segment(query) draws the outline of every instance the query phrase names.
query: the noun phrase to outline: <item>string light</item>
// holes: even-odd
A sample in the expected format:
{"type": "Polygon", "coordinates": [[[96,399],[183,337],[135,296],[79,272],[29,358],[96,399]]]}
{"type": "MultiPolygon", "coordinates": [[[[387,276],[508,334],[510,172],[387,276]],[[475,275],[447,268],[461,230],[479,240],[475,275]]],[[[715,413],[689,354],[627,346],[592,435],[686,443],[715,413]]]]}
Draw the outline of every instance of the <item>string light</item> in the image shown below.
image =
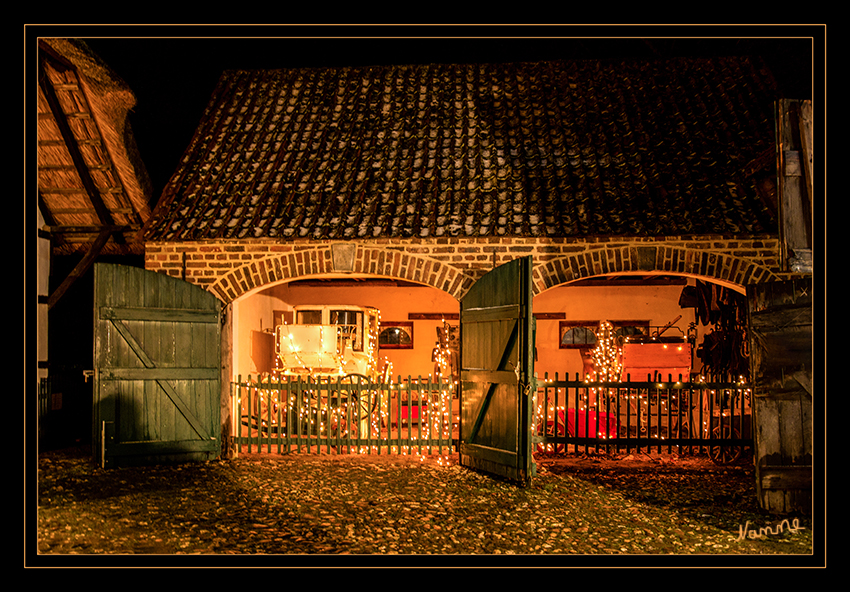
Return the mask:
{"type": "MultiPolygon", "coordinates": [[[[364,308],[360,311],[365,322],[354,328],[319,324],[319,347],[314,349],[299,341],[296,328],[284,322],[276,331],[276,354],[272,373],[247,382],[258,405],[252,413],[258,421],[257,427],[264,430],[279,423],[277,417],[284,413],[289,421],[298,423],[292,433],[293,437],[308,436],[309,447],[310,435],[319,436],[317,443],[333,442],[335,433],[341,443],[352,440],[375,439],[376,444],[359,446],[355,449],[362,453],[379,453],[382,447],[396,454],[411,455],[420,451],[439,435],[442,440],[451,441],[452,419],[451,407],[452,395],[456,382],[452,380],[450,351],[440,351],[438,376],[412,382],[422,397],[420,424],[421,436],[411,434],[409,445],[391,445],[389,402],[394,388],[399,394],[403,386],[389,381],[393,364],[387,359],[379,360],[378,349],[381,321],[380,310],[364,308]],[[365,356],[365,373],[372,386],[363,390],[361,400],[343,396],[332,402],[330,395],[338,378],[346,376],[345,365],[349,353],[358,347],[346,347],[350,339],[355,344],[360,337],[365,356]],[[287,387],[298,375],[307,381],[300,407],[295,392],[286,398],[287,387]],[[337,345],[333,353],[324,345],[328,330],[336,331],[337,345]],[[302,434],[302,426],[308,427],[310,434],[302,434]],[[326,400],[321,394],[324,389],[330,396],[326,400]],[[327,371],[329,367],[339,368],[336,373],[327,371]],[[381,402],[373,409],[372,401],[381,402]]],[[[441,454],[436,461],[445,467],[449,462],[449,454],[441,454]]]]}
{"type": "MultiPolygon", "coordinates": [[[[586,378],[586,382],[620,382],[622,369],[622,350],[618,344],[618,339],[613,326],[608,320],[600,322],[597,334],[597,345],[591,352],[591,358],[593,362],[593,369],[586,378]]],[[[600,394],[604,397],[606,393],[604,389],[591,388],[585,397],[585,405],[582,409],[596,409],[600,394]]],[[[608,396],[617,396],[617,389],[613,388],[607,391],[608,396]]]]}

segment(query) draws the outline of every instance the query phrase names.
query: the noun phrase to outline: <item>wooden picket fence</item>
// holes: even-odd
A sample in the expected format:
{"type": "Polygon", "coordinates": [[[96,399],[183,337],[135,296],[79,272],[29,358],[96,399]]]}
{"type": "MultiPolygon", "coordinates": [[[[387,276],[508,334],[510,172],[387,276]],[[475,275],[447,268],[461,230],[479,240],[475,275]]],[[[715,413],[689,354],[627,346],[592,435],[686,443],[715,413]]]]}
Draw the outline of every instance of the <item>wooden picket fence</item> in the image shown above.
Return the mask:
{"type": "MultiPolygon", "coordinates": [[[[458,442],[458,400],[455,384],[410,377],[376,384],[356,377],[340,378],[293,377],[253,379],[232,382],[233,404],[239,421],[233,440],[238,452],[356,454],[449,454],[456,451],[458,442]]],[[[658,452],[685,455],[707,455],[720,465],[736,461],[753,442],[750,384],[742,382],[714,381],[689,382],[672,378],[648,377],[644,381],[590,382],[581,379],[561,380],[557,374],[551,380],[548,374],[538,381],[532,430],[535,453],[585,454],[658,452]]]]}
{"type": "Polygon", "coordinates": [[[238,452],[358,454],[448,454],[456,448],[457,427],[453,404],[456,400],[454,384],[412,377],[385,382],[373,383],[360,377],[286,377],[242,380],[241,376],[232,384],[233,400],[240,421],[234,440],[238,452]]]}

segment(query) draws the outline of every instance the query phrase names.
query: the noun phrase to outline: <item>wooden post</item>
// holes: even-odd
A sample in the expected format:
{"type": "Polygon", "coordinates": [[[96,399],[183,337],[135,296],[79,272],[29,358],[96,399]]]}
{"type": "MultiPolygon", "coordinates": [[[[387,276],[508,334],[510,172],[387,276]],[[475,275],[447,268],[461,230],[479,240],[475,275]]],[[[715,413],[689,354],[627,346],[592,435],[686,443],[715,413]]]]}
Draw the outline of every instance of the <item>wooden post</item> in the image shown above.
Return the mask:
{"type": "Polygon", "coordinates": [[[811,101],[795,101],[786,99],[777,102],[777,146],[778,200],[780,220],[780,237],[782,266],[787,271],[812,272],[812,208],[813,198],[812,161],[812,114],[811,101]]]}

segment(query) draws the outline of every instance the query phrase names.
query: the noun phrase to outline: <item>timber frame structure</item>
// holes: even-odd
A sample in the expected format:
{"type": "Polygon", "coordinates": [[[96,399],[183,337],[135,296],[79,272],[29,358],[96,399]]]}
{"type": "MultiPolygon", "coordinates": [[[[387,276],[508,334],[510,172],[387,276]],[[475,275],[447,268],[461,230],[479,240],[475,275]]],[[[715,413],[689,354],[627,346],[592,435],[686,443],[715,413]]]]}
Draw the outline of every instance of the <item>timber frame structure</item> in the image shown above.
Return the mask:
{"type": "Polygon", "coordinates": [[[128,86],[83,43],[72,39],[39,39],[38,44],[38,92],[37,127],[38,206],[43,225],[38,228],[39,238],[49,240],[51,255],[83,255],[77,265],[58,287],[48,296],[39,296],[39,302],[51,309],[75,281],[87,272],[99,255],[141,255],[145,247],[137,236],[151,213],[150,202],[152,191],[146,170],[138,153],[127,117],[136,100],[128,86]]]}

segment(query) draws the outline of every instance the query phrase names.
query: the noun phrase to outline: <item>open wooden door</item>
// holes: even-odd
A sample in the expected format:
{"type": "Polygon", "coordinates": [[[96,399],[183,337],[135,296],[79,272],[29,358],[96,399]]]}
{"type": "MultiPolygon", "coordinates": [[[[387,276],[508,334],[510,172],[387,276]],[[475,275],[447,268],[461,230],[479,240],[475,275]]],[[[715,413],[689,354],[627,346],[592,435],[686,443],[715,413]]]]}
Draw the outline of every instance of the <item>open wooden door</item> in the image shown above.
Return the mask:
{"type": "Polygon", "coordinates": [[[104,467],[213,459],[220,455],[220,393],[220,328],[221,304],[212,294],[190,283],[139,268],[107,264],[94,264],[94,339],[93,442],[104,467]]]}
{"type": "Polygon", "coordinates": [[[533,357],[534,351],[531,281],[532,258],[526,257],[498,267],[481,278],[461,300],[460,314],[461,322],[461,385],[460,461],[462,465],[525,483],[533,476],[531,424],[534,383],[533,357]]]}

